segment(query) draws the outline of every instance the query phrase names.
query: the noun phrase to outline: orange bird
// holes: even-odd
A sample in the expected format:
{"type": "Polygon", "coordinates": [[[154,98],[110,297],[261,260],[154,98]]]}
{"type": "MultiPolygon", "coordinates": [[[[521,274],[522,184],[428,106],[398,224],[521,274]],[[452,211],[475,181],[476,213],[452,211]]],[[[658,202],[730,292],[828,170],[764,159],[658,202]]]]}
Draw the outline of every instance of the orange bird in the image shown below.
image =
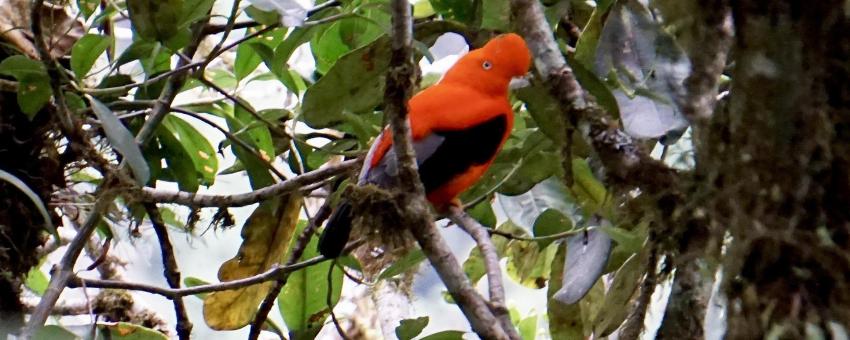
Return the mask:
{"type": "MultiPolygon", "coordinates": [[[[480,49],[473,50],[459,59],[437,84],[416,94],[408,102],[409,118],[419,174],[429,201],[437,210],[442,211],[455,202],[458,195],[474,184],[486,171],[508,137],[513,126],[513,113],[508,96],[509,82],[515,77],[523,76],[528,72],[531,62],[531,55],[524,40],[518,35],[511,33],[497,36],[480,49]]],[[[375,141],[367,155],[359,177],[359,184],[373,184],[383,187],[395,186],[397,173],[397,162],[390,131],[386,128],[375,141]]],[[[335,210],[328,222],[319,242],[319,252],[329,258],[339,257],[349,237],[352,219],[351,205],[343,201],[335,210]]]]}

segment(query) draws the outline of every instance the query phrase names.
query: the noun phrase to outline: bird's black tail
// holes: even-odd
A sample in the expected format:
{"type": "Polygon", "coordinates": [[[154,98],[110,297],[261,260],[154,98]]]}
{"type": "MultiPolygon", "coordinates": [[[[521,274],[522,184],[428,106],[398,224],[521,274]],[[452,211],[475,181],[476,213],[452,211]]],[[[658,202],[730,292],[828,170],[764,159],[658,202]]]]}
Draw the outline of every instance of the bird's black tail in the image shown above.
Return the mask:
{"type": "Polygon", "coordinates": [[[321,254],[328,258],[336,258],[340,256],[349,239],[352,227],[352,206],[348,202],[343,201],[337,207],[328,220],[324,231],[320,237],[318,245],[318,249],[321,254]]]}

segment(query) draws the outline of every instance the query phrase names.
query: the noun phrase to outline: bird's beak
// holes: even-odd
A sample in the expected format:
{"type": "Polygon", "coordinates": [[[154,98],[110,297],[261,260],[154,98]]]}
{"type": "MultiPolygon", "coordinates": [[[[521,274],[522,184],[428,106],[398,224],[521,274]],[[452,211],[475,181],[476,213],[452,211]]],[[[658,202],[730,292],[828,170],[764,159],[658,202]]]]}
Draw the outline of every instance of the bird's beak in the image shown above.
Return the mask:
{"type": "Polygon", "coordinates": [[[510,81],[509,86],[510,90],[515,90],[530,86],[530,82],[531,74],[530,72],[520,77],[515,77],[510,81]]]}

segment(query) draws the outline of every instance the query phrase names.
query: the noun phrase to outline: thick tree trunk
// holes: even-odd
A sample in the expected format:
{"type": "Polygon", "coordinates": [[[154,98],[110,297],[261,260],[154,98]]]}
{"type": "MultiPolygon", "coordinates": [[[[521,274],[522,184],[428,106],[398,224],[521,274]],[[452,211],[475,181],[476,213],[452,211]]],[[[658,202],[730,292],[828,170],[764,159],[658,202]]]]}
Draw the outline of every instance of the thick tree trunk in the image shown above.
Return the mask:
{"type": "Polygon", "coordinates": [[[728,299],[728,339],[759,339],[769,333],[780,334],[782,338],[803,338],[812,326],[828,335],[827,322],[836,321],[846,326],[850,324],[850,224],[850,105],[850,21],[844,0],[800,1],[763,1],[732,1],[735,36],[736,62],[728,114],[715,114],[700,142],[706,147],[700,166],[704,172],[703,193],[711,193],[708,208],[715,224],[727,227],[732,237],[724,259],[724,286],[728,299]]]}

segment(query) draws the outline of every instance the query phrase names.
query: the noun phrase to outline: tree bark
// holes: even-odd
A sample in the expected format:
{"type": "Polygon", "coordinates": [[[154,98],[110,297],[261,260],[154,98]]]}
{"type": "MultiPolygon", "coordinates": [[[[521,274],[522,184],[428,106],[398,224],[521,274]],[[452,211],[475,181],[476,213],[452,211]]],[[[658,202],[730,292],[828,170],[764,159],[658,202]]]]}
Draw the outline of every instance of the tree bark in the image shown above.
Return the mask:
{"type": "Polygon", "coordinates": [[[707,206],[715,224],[726,227],[733,238],[724,257],[724,290],[728,298],[728,339],[759,339],[770,333],[785,338],[804,338],[813,328],[829,334],[826,324],[833,321],[846,325],[850,324],[850,257],[847,252],[850,240],[850,177],[850,69],[847,65],[850,55],[850,19],[847,15],[845,1],[771,1],[731,1],[735,30],[736,60],[728,114],[714,114],[699,142],[706,148],[698,166],[706,176],[700,184],[702,192],[711,194],[707,206]]]}

